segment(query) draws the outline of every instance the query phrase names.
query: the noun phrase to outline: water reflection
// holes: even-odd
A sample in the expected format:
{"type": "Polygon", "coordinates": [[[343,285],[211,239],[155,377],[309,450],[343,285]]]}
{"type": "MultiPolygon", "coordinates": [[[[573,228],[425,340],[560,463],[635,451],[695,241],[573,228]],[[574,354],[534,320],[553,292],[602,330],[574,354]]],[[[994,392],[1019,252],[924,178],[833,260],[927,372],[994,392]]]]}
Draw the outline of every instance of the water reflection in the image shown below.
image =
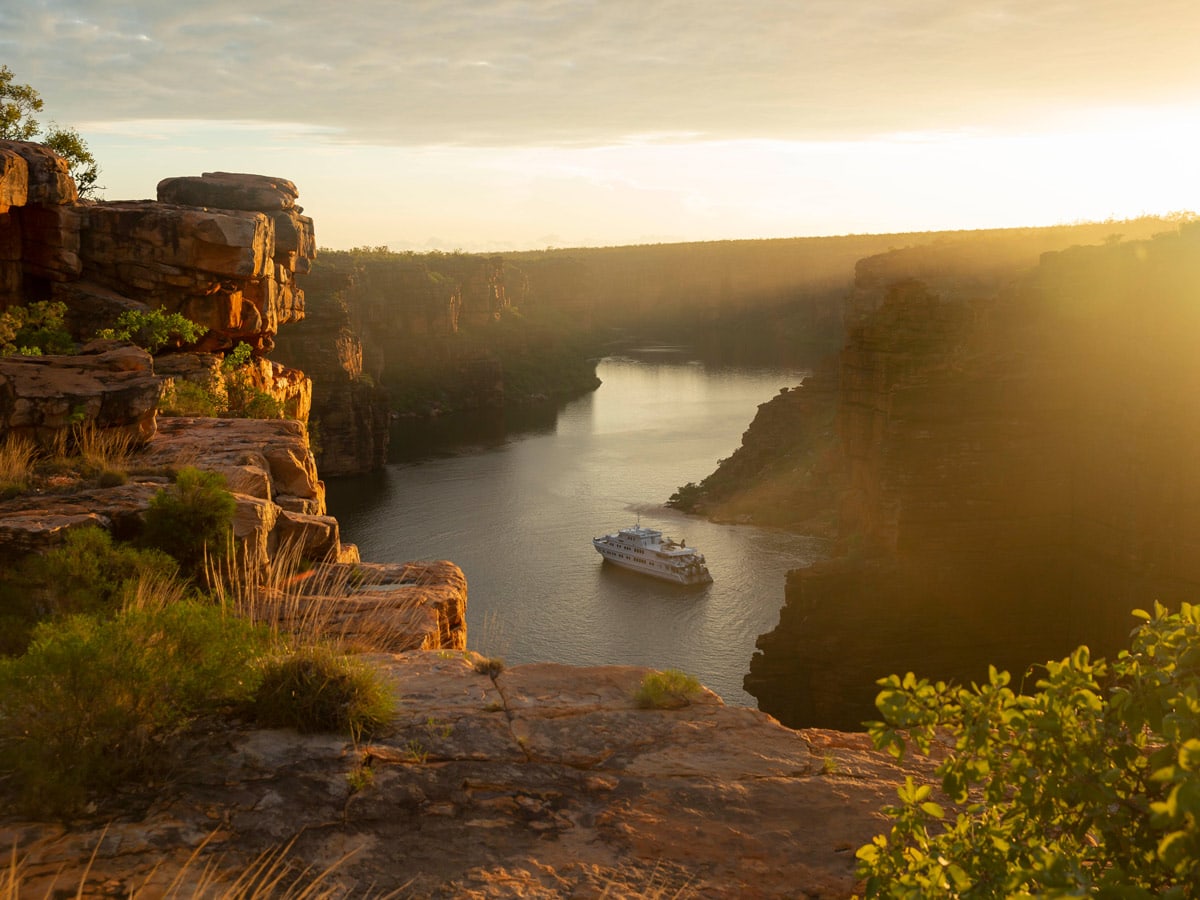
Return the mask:
{"type": "Polygon", "coordinates": [[[482,416],[445,416],[429,422],[404,422],[395,460],[375,477],[330,480],[329,503],[345,534],[370,560],[451,559],[464,570],[469,583],[468,645],[497,644],[510,663],[549,660],[578,664],[630,664],[684,668],[733,703],[754,703],[740,688],[757,636],[776,624],[787,570],[823,556],[826,547],[818,539],[696,520],[661,506],[680,484],[701,479],[736,448],[757,407],[783,387],[798,383],[803,373],[710,369],[676,351],[653,351],[603,360],[597,371],[603,383],[596,392],[555,409],[482,416]],[[715,582],[697,591],[661,582],[605,564],[590,543],[593,537],[634,523],[640,513],[642,523],[699,548],[706,556],[715,582]]]}

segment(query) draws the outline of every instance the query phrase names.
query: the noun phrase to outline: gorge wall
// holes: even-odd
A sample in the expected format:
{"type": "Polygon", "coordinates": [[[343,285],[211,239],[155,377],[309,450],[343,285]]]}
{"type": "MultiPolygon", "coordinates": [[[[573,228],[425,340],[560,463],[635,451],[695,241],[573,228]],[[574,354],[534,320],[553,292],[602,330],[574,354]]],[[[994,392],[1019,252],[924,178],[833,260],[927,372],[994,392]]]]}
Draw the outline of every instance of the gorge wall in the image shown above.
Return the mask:
{"type": "Polygon", "coordinates": [[[1200,422],[1193,401],[1200,383],[1200,225],[1186,223],[1150,239],[1110,242],[1046,253],[1030,273],[1008,284],[944,277],[899,258],[864,260],[849,307],[847,344],[840,355],[836,417],[841,478],[837,558],[790,574],[779,625],[760,639],[745,684],[762,708],[789,724],[852,728],[875,716],[873,679],[897,671],[959,681],[980,678],[990,662],[1020,674],[1031,664],[1062,656],[1081,642],[1106,655],[1124,644],[1134,608],[1193,599],[1200,584],[1200,480],[1194,462],[1200,449],[1200,422]]]}
{"type": "Polygon", "coordinates": [[[545,403],[597,387],[586,311],[566,300],[541,306],[530,298],[525,273],[500,257],[436,253],[427,254],[393,253],[384,248],[363,248],[354,251],[323,251],[307,282],[307,319],[278,339],[275,357],[311,373],[317,382],[314,417],[320,436],[322,470],[333,476],[377,469],[387,457],[389,417],[417,418],[462,411],[491,410],[545,403]]]}
{"type": "MultiPolygon", "coordinates": [[[[0,496],[0,569],[10,571],[24,556],[60,546],[68,532],[98,526],[120,540],[137,540],[150,502],[182,466],[221,474],[236,503],[233,529],[241,563],[256,571],[292,556],[355,573],[355,590],[299,590],[297,610],[320,608],[334,615],[346,636],[399,622],[394,650],[464,648],[466,581],[453,564],[373,564],[360,562],[355,546],[341,543],[338,521],[326,513],[324,482],[319,479],[306,426],[313,388],[305,373],[266,359],[281,325],[292,327],[304,317],[304,295],[295,278],[308,272],[316,251],[312,223],[296,204],[297,188],[284,178],[223,173],[166,179],[158,185],[159,201],[79,203],[64,161],[42,146],[24,142],[0,142],[0,312],[43,300],[62,302],[77,346],[69,355],[0,356],[0,442],[25,438],[49,450],[75,442],[81,429],[126,432],[134,441],[125,472],[114,484],[68,471],[0,496]],[[277,402],[288,419],[203,418],[159,414],[165,389],[182,378],[206,382],[221,369],[222,355],[238,344],[249,344],[254,356],[240,372],[277,402]],[[156,357],[131,343],[91,336],[126,310],[177,312],[209,329],[194,345],[164,347],[156,357]]],[[[351,360],[354,341],[342,342],[351,360]]]]}
{"type": "MultiPolygon", "coordinates": [[[[235,206],[295,200],[290,183],[254,176],[216,176],[218,193],[175,195],[179,203],[112,205],[111,217],[75,203],[55,161],[25,144],[0,160],[9,173],[30,156],[49,161],[63,209],[49,212],[30,202],[32,180],[5,175],[0,185],[6,308],[44,297],[64,299],[77,323],[163,302],[213,323],[202,345],[156,356],[119,340],[87,341],[74,354],[0,358],[0,440],[21,434],[48,443],[80,423],[134,432],[139,444],[125,482],[114,486],[57,471],[33,488],[0,495],[0,573],[23,556],[55,546],[73,529],[98,525],[119,538],[136,538],[149,501],[182,465],[222,474],[237,502],[235,533],[248,563],[265,563],[290,544],[319,566],[262,589],[289,591],[275,623],[287,630],[317,615],[348,649],[363,650],[399,704],[395,720],[368,742],[344,735],[257,728],[242,718],[204,717],[199,726],[172,735],[170,771],[126,785],[68,822],[21,820],[6,799],[16,778],[0,778],[0,843],[9,850],[5,885],[21,895],[82,897],[235,894],[260,879],[285,892],[351,897],[384,893],[429,897],[685,896],[848,897],[857,891],[853,851],[884,825],[878,811],[904,777],[929,778],[927,761],[894,762],[860,736],[791,731],[759,711],[727,706],[703,688],[661,708],[645,708],[634,699],[647,669],[533,664],[509,667],[466,650],[466,579],[453,563],[363,563],[324,511],[324,494],[302,420],[157,416],[167,370],[208,370],[236,340],[267,351],[281,321],[296,329],[304,298],[292,279],[308,256],[271,243],[275,219],[235,206]],[[38,232],[40,218],[80,225],[38,232]]],[[[334,339],[330,365],[351,376],[362,367],[359,347],[336,312],[323,322],[334,339]]],[[[288,385],[308,379],[289,369],[288,385]]]]}

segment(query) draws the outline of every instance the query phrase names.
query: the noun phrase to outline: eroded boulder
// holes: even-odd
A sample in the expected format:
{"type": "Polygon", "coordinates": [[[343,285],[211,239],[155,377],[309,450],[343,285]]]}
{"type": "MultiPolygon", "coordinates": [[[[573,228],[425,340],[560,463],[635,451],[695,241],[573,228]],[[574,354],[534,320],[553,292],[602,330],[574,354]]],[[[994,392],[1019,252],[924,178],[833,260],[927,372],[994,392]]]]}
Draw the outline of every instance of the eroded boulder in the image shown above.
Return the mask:
{"type": "Polygon", "coordinates": [[[99,343],[91,346],[92,351],[73,356],[0,357],[0,432],[26,436],[45,445],[76,424],[89,421],[102,429],[118,428],[128,432],[141,442],[149,440],[156,432],[155,416],[162,389],[162,378],[155,374],[150,354],[132,345],[99,343]]]}
{"type": "Polygon", "coordinates": [[[159,202],[201,207],[272,212],[292,209],[298,196],[297,187],[290,180],[263,175],[219,172],[211,172],[196,176],[181,176],[162,179],[156,188],[159,202]]]}

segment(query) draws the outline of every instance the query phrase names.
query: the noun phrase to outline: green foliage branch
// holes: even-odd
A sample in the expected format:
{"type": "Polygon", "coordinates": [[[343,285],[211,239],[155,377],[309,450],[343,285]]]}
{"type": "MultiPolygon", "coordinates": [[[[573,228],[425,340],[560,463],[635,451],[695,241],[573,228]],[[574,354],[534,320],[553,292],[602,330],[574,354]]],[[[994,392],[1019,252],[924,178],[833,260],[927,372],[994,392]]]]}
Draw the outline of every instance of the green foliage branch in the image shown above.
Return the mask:
{"type": "Polygon", "coordinates": [[[176,312],[168,313],[161,309],[127,310],[119,315],[114,326],[98,330],[94,336],[98,339],[121,340],[131,341],[153,354],[170,345],[177,347],[194,343],[207,332],[207,328],[176,312]]]}
{"type": "Polygon", "coordinates": [[[61,546],[43,555],[31,554],[0,576],[0,655],[15,655],[25,652],[33,631],[40,621],[78,614],[114,615],[132,600],[140,584],[148,581],[165,584],[178,576],[178,564],[164,552],[114,541],[108,531],[98,527],[86,527],[70,531],[61,546]]]}
{"type": "Polygon", "coordinates": [[[869,897],[1069,897],[1090,896],[1179,900],[1193,896],[1200,876],[1200,608],[1186,603],[1174,614],[1156,602],[1153,612],[1134,611],[1144,621],[1133,633],[1131,644],[1110,666],[1081,647],[1062,660],[1048,662],[1032,693],[1013,691],[1009,673],[990,668],[987,682],[961,687],[919,679],[911,673],[882,679],[877,704],[886,721],[868,724],[876,746],[901,757],[909,741],[927,755],[937,744],[954,748],[937,767],[941,791],[953,808],[935,800],[933,786],[908,779],[898,792],[900,803],[885,810],[892,820],[891,830],[858,850],[859,870],[869,897]]]}
{"type": "Polygon", "coordinates": [[[65,326],[66,305],[58,301],[37,301],[24,306],[14,306],[0,314],[0,356],[20,355],[35,356],[46,354],[67,354],[73,352],[74,344],[65,326]]]}
{"type": "Polygon", "coordinates": [[[44,132],[36,116],[45,106],[38,92],[29,85],[14,82],[15,74],[4,64],[0,69],[0,139],[26,141],[39,140],[66,160],[80,198],[93,200],[104,187],[99,184],[100,168],[88,145],[75,129],[52,124],[44,132]]]}
{"type": "Polygon", "coordinates": [[[251,346],[240,341],[223,359],[219,374],[201,381],[177,379],[161,400],[159,410],[163,415],[275,419],[287,417],[284,403],[255,383],[251,346]]]}

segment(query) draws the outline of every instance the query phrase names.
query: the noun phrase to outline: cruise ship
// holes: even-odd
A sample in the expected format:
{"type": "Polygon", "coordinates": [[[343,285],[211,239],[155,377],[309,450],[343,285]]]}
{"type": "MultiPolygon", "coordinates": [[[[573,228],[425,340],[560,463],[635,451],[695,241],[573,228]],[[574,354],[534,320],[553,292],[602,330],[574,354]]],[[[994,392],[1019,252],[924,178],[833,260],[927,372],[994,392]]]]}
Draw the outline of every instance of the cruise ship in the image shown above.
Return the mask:
{"type": "Polygon", "coordinates": [[[669,538],[664,539],[661,531],[641,526],[640,524],[592,539],[595,549],[608,561],[625,568],[671,582],[686,585],[708,584],[712,581],[704,556],[697,549],[687,547],[683,541],[677,542],[669,538]]]}

